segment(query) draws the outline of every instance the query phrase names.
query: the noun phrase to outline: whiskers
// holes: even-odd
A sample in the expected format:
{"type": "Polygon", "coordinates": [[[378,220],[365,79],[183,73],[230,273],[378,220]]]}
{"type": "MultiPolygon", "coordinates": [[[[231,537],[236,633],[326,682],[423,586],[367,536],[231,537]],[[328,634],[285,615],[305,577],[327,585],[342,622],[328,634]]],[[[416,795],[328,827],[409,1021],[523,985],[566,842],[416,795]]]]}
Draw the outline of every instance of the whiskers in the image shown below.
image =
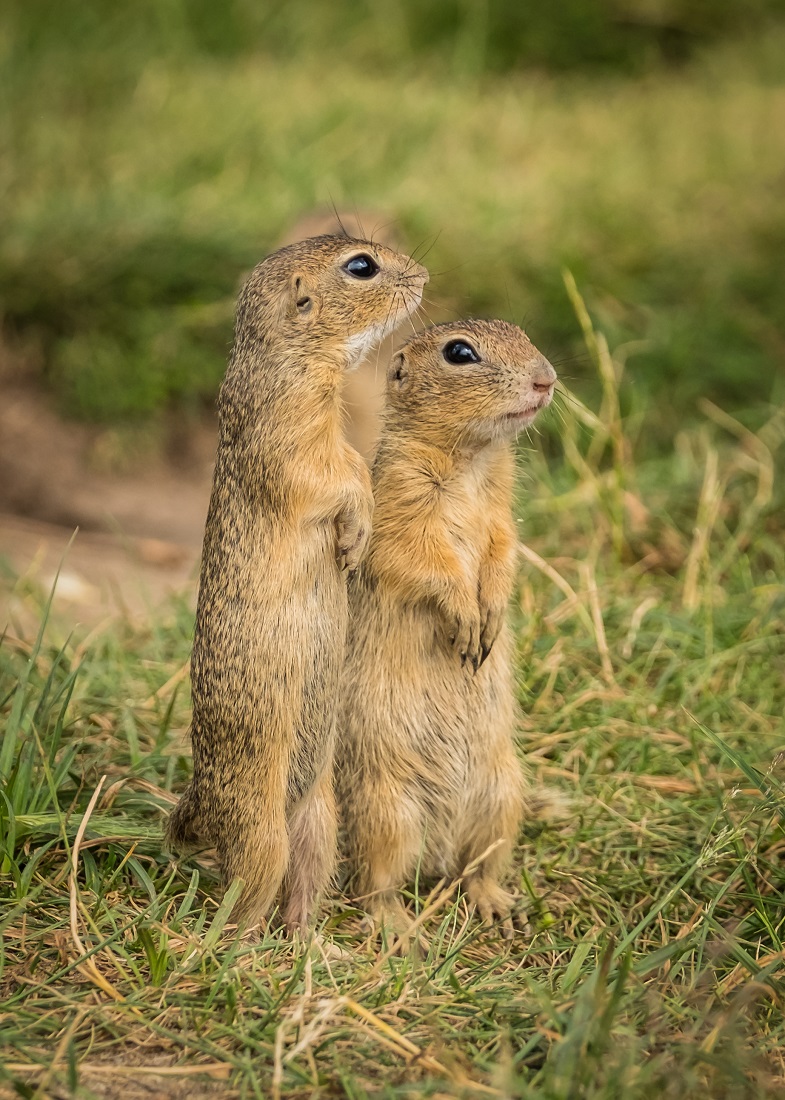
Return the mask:
{"type": "Polygon", "coordinates": [[[415,312],[415,315],[422,328],[433,326],[434,323],[423,303],[426,299],[422,298],[420,304],[415,312]]]}
{"type": "Polygon", "coordinates": [[[568,420],[565,408],[568,402],[573,401],[572,395],[563,385],[560,381],[557,381],[549,408],[553,411],[555,417],[565,430],[568,426],[568,420]]]}
{"type": "Polygon", "coordinates": [[[356,239],[347,231],[334,200],[330,197],[330,205],[337,224],[340,231],[339,236],[341,235],[350,240],[356,239]]]}
{"type": "Polygon", "coordinates": [[[422,265],[424,260],[429,254],[441,236],[441,229],[434,234],[432,238],[427,237],[417,246],[411,251],[409,263],[404,270],[404,275],[416,264],[422,265]],[[417,254],[419,249],[423,248],[430,239],[430,243],[426,249],[418,256],[417,254]]]}

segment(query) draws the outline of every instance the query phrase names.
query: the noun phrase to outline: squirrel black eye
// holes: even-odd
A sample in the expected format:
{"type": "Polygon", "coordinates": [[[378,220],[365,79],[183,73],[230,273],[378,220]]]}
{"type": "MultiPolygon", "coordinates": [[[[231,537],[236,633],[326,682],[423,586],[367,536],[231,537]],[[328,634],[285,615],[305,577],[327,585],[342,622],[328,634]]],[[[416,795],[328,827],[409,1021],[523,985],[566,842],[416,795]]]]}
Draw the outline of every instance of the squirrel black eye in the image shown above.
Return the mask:
{"type": "Polygon", "coordinates": [[[350,258],[343,266],[344,271],[356,278],[365,280],[371,278],[379,272],[379,266],[373,258],[366,254],[360,254],[350,258]]]}
{"type": "Polygon", "coordinates": [[[451,364],[460,365],[479,362],[480,358],[475,349],[468,343],[462,340],[453,340],[446,344],[442,353],[445,360],[451,364]]]}

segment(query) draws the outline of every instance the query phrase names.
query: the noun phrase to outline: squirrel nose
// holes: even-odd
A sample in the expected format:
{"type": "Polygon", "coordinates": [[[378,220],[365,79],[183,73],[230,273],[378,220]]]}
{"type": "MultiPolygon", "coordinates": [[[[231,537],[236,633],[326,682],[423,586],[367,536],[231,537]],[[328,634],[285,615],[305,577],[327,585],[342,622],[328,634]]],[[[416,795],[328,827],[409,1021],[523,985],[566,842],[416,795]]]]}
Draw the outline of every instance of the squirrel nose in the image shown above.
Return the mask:
{"type": "Polygon", "coordinates": [[[553,389],[557,376],[555,370],[547,360],[542,358],[535,370],[532,380],[532,387],[536,392],[545,394],[549,392],[553,389]]]}

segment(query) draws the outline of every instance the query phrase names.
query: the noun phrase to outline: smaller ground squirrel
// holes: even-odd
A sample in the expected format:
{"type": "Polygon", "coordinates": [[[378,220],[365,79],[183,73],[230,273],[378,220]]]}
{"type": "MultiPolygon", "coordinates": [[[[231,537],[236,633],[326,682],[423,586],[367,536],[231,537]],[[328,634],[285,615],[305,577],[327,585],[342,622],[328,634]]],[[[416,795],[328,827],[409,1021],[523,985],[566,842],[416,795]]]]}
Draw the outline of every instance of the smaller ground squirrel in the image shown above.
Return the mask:
{"type": "Polygon", "coordinates": [[[332,759],[339,680],[345,647],[347,620],[346,574],[356,566],[368,540],[373,503],[367,466],[341,435],[340,390],[344,374],[418,306],[428,272],[407,257],[375,243],[338,235],[312,238],[276,251],[253,271],[239,296],[234,346],[218,399],[219,437],[212,494],[206,523],[191,669],[194,778],[169,820],[168,842],[179,850],[215,845],[225,882],[241,877],[245,887],[232,916],[249,927],[262,921],[278,899],[288,928],[307,926],[316,899],[331,876],[336,852],[332,759]]]}
{"type": "Polygon", "coordinates": [[[407,923],[398,889],[420,869],[425,876],[456,876],[493,846],[497,846],[467,877],[464,889],[484,920],[500,918],[509,934],[511,898],[500,884],[526,803],[526,782],[514,746],[516,704],[506,611],[513,584],[516,532],[512,514],[514,463],[511,441],[552,399],[556,372],[518,327],[501,321],[466,321],[436,326],[408,340],[389,368],[385,424],[373,469],[375,504],[373,531],[366,558],[349,582],[350,628],[339,715],[336,783],[355,895],[376,919],[404,931],[407,923]]]}

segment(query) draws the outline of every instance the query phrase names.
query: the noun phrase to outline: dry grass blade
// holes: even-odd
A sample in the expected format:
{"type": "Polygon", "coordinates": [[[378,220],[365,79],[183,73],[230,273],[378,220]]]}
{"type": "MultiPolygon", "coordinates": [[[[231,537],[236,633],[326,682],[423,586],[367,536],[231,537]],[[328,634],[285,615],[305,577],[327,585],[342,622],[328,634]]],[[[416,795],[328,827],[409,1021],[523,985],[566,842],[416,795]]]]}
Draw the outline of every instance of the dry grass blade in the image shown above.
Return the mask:
{"type": "Polygon", "coordinates": [[[694,612],[700,604],[700,589],[699,584],[701,567],[706,558],[710,537],[718,514],[722,496],[722,490],[718,474],[719,458],[717,450],[709,445],[707,449],[704,478],[698,505],[698,509],[691,547],[686,562],[682,597],[684,608],[689,612],[694,612]]]}
{"type": "Polygon", "coordinates": [[[592,635],[594,632],[594,625],[580,598],[569,583],[547,562],[535,551],[519,541],[517,545],[518,553],[527,561],[543,573],[566,597],[570,608],[576,612],[592,635]]]}
{"type": "MultiPolygon", "coordinates": [[[[83,956],[88,954],[79,934],[78,919],[78,884],[77,879],[80,850],[88,823],[99,797],[107,776],[103,774],[93,793],[84,814],[75,838],[71,854],[71,869],[69,877],[69,913],[71,937],[78,954],[83,956]]],[[[91,957],[77,963],[77,968],[94,984],[116,1002],[124,1002],[125,998],[118,991],[97,968],[94,958],[91,957]]],[[[140,1015],[140,1010],[131,1008],[135,1014],[140,1015]]]]}
{"type": "Polygon", "coordinates": [[[460,1085],[465,1085],[472,1090],[486,1095],[501,1096],[499,1090],[473,1080],[468,1082],[463,1074],[457,1075],[432,1056],[423,1053],[420,1047],[396,1030],[370,1010],[351,998],[346,997],[341,1000],[349,1010],[376,1030],[387,1040],[391,1048],[406,1056],[410,1063],[415,1062],[428,1072],[437,1074],[460,1085]]]}
{"type": "Polygon", "coordinates": [[[582,562],[580,567],[581,573],[588,596],[595,638],[600,659],[603,678],[609,687],[615,687],[616,683],[602,615],[594,568],[590,562],[582,562]]]}
{"type": "Polygon", "coordinates": [[[629,661],[633,653],[636,640],[645,616],[656,607],[659,601],[657,597],[649,596],[638,605],[632,615],[630,621],[630,626],[624,641],[621,651],[622,656],[625,660],[629,661]]]}
{"type": "Polygon", "coordinates": [[[186,679],[190,671],[190,657],[167,681],[143,702],[141,706],[144,710],[154,708],[161,699],[165,697],[176,687],[186,679]]]}
{"type": "MultiPolygon", "coordinates": [[[[115,1062],[100,1063],[83,1061],[79,1065],[80,1073],[109,1076],[128,1077],[140,1076],[163,1077],[195,1077],[204,1075],[216,1080],[229,1080],[233,1067],[227,1063],[211,1063],[175,1066],[163,1065],[125,1065],[115,1062]]],[[[50,1071],[48,1067],[34,1063],[16,1062],[5,1062],[4,1067],[9,1073],[34,1074],[42,1073],[47,1075],[50,1071]]]]}
{"type": "Polygon", "coordinates": [[[72,939],[79,954],[83,956],[86,952],[80,937],[78,927],[78,890],[77,879],[79,855],[80,849],[89,820],[107,776],[103,775],[93,793],[83,816],[75,838],[71,854],[71,868],[69,877],[70,919],[70,927],[72,939]]]}

